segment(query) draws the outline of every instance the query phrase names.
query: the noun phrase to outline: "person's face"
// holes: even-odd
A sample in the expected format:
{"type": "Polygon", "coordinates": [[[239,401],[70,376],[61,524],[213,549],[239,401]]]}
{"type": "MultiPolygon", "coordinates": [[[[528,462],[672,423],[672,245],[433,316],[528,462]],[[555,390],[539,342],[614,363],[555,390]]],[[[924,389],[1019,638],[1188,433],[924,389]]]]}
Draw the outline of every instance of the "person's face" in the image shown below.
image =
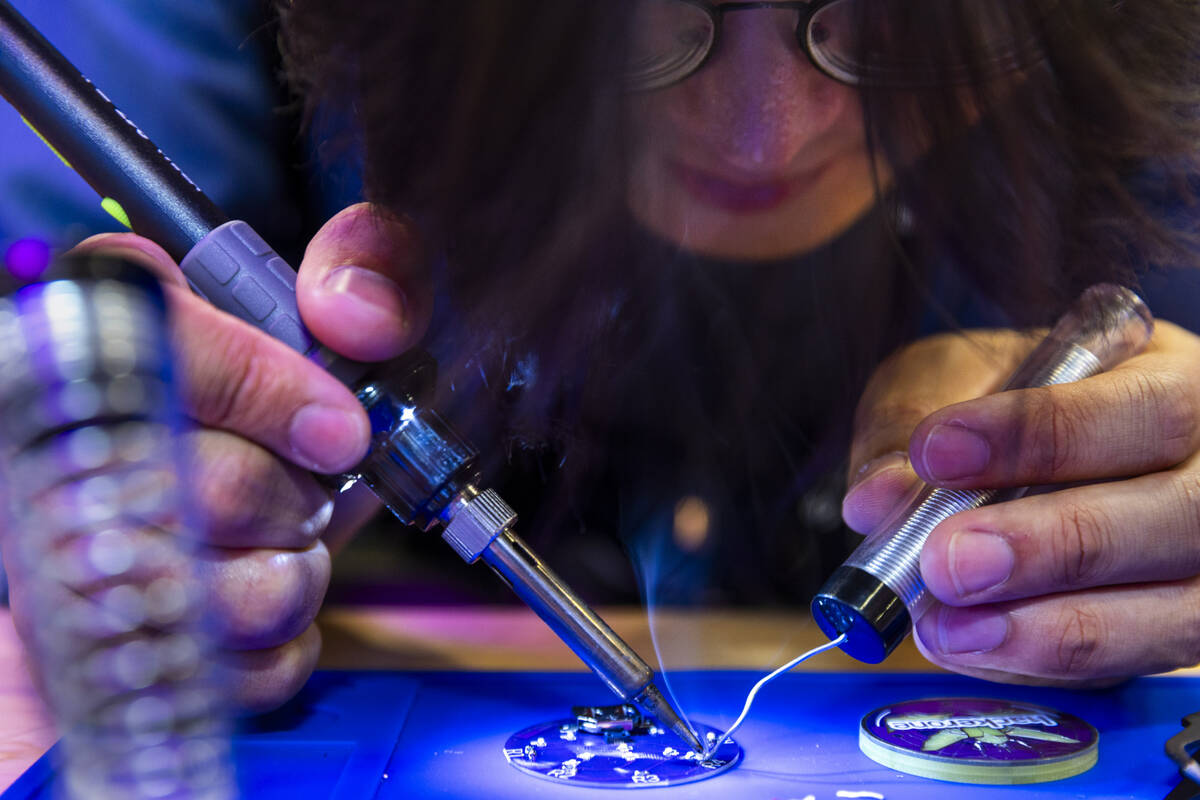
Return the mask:
{"type": "Polygon", "coordinates": [[[716,257],[742,260],[769,259],[806,252],[839,234],[873,204],[875,196],[859,102],[855,90],[826,76],[813,67],[795,41],[796,10],[758,9],[725,14],[721,42],[702,69],[678,84],[659,90],[631,95],[635,145],[628,201],[635,218],[655,233],[691,251],[716,257]]]}

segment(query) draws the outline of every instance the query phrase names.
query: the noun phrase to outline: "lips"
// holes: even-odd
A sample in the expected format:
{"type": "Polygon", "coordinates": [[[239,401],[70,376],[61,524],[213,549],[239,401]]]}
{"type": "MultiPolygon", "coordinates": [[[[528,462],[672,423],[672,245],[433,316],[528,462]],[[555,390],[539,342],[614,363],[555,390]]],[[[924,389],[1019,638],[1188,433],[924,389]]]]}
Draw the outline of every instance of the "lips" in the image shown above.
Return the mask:
{"type": "Polygon", "coordinates": [[[815,182],[822,168],[818,168],[799,176],[748,181],[731,179],[671,160],[668,164],[671,175],[699,202],[734,214],[748,214],[771,210],[780,206],[799,191],[815,182]]]}

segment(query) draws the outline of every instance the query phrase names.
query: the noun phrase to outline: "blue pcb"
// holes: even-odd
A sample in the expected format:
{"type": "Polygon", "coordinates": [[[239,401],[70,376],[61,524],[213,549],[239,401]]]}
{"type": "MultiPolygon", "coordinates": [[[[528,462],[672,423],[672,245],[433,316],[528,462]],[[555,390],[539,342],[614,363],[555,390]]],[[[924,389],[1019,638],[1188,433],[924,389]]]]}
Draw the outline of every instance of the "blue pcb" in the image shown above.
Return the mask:
{"type": "MultiPolygon", "coordinates": [[[[833,800],[854,792],[896,800],[926,800],[931,797],[1016,798],[1162,799],[1178,781],[1178,773],[1162,749],[1167,738],[1179,730],[1181,716],[1200,709],[1200,679],[1146,677],[1107,691],[1085,692],[1006,686],[950,675],[792,673],[765,688],[737,738],[745,753],[743,762],[727,774],[682,787],[638,790],[646,798],[807,798],[833,800]],[[1012,787],[955,785],[897,773],[865,758],[858,750],[857,731],[864,712],[906,699],[952,695],[997,697],[1038,703],[1082,717],[1100,730],[1100,763],[1084,775],[1057,782],[1012,787]]],[[[242,723],[233,746],[242,797],[263,800],[449,798],[500,800],[561,797],[578,800],[612,796],[617,790],[562,786],[523,774],[506,763],[502,747],[509,735],[528,726],[567,715],[572,705],[612,703],[603,686],[589,673],[476,673],[318,672],[294,701],[276,713],[242,723]]],[[[715,671],[670,674],[667,680],[683,711],[721,730],[733,720],[758,673],[715,671]]],[[[15,783],[0,800],[29,800],[52,797],[52,750],[15,783]]]]}

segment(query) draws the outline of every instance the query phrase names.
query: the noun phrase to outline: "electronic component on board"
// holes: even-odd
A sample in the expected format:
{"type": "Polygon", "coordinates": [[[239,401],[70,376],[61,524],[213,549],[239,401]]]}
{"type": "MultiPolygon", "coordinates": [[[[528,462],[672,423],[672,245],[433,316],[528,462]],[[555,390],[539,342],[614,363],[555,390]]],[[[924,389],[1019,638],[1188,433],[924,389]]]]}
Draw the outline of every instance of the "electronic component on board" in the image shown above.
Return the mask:
{"type": "Polygon", "coordinates": [[[1178,764],[1182,779],[1172,792],[1167,795],[1166,800],[1197,800],[1200,796],[1200,765],[1195,756],[1200,753],[1200,711],[1182,718],[1184,729],[1170,738],[1165,747],[1167,754],[1178,764]]]}
{"type": "Polygon", "coordinates": [[[655,726],[637,708],[629,704],[619,704],[606,706],[576,706],[571,708],[578,724],[578,730],[585,733],[604,736],[606,741],[627,740],[638,734],[647,734],[655,726]]]}
{"type": "Polygon", "coordinates": [[[699,754],[676,733],[643,714],[629,703],[610,706],[577,706],[572,708],[573,717],[532,726],[510,736],[505,744],[504,754],[509,763],[520,771],[540,778],[574,785],[610,788],[647,788],[678,785],[706,779],[733,768],[742,758],[741,748],[733,739],[706,725],[692,725],[692,729],[704,740],[706,755],[699,754]]]}

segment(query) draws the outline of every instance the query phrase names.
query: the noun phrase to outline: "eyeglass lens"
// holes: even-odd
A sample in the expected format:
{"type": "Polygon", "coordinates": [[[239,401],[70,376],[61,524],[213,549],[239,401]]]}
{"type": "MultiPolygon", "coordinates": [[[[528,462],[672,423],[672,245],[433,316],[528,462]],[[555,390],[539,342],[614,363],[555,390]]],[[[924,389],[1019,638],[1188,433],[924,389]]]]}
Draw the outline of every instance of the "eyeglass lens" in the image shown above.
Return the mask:
{"type": "MultiPolygon", "coordinates": [[[[831,77],[848,84],[920,85],[971,80],[1021,68],[1037,55],[1030,16],[1015,9],[1026,4],[993,0],[923,0],[919,3],[890,0],[837,0],[818,4],[814,11],[792,10],[796,17],[798,45],[807,50],[813,62],[831,77]]],[[[631,52],[628,77],[631,88],[646,90],[668,86],[689,76],[703,65],[718,42],[722,13],[719,6],[684,0],[637,0],[631,26],[631,52]]]]}

